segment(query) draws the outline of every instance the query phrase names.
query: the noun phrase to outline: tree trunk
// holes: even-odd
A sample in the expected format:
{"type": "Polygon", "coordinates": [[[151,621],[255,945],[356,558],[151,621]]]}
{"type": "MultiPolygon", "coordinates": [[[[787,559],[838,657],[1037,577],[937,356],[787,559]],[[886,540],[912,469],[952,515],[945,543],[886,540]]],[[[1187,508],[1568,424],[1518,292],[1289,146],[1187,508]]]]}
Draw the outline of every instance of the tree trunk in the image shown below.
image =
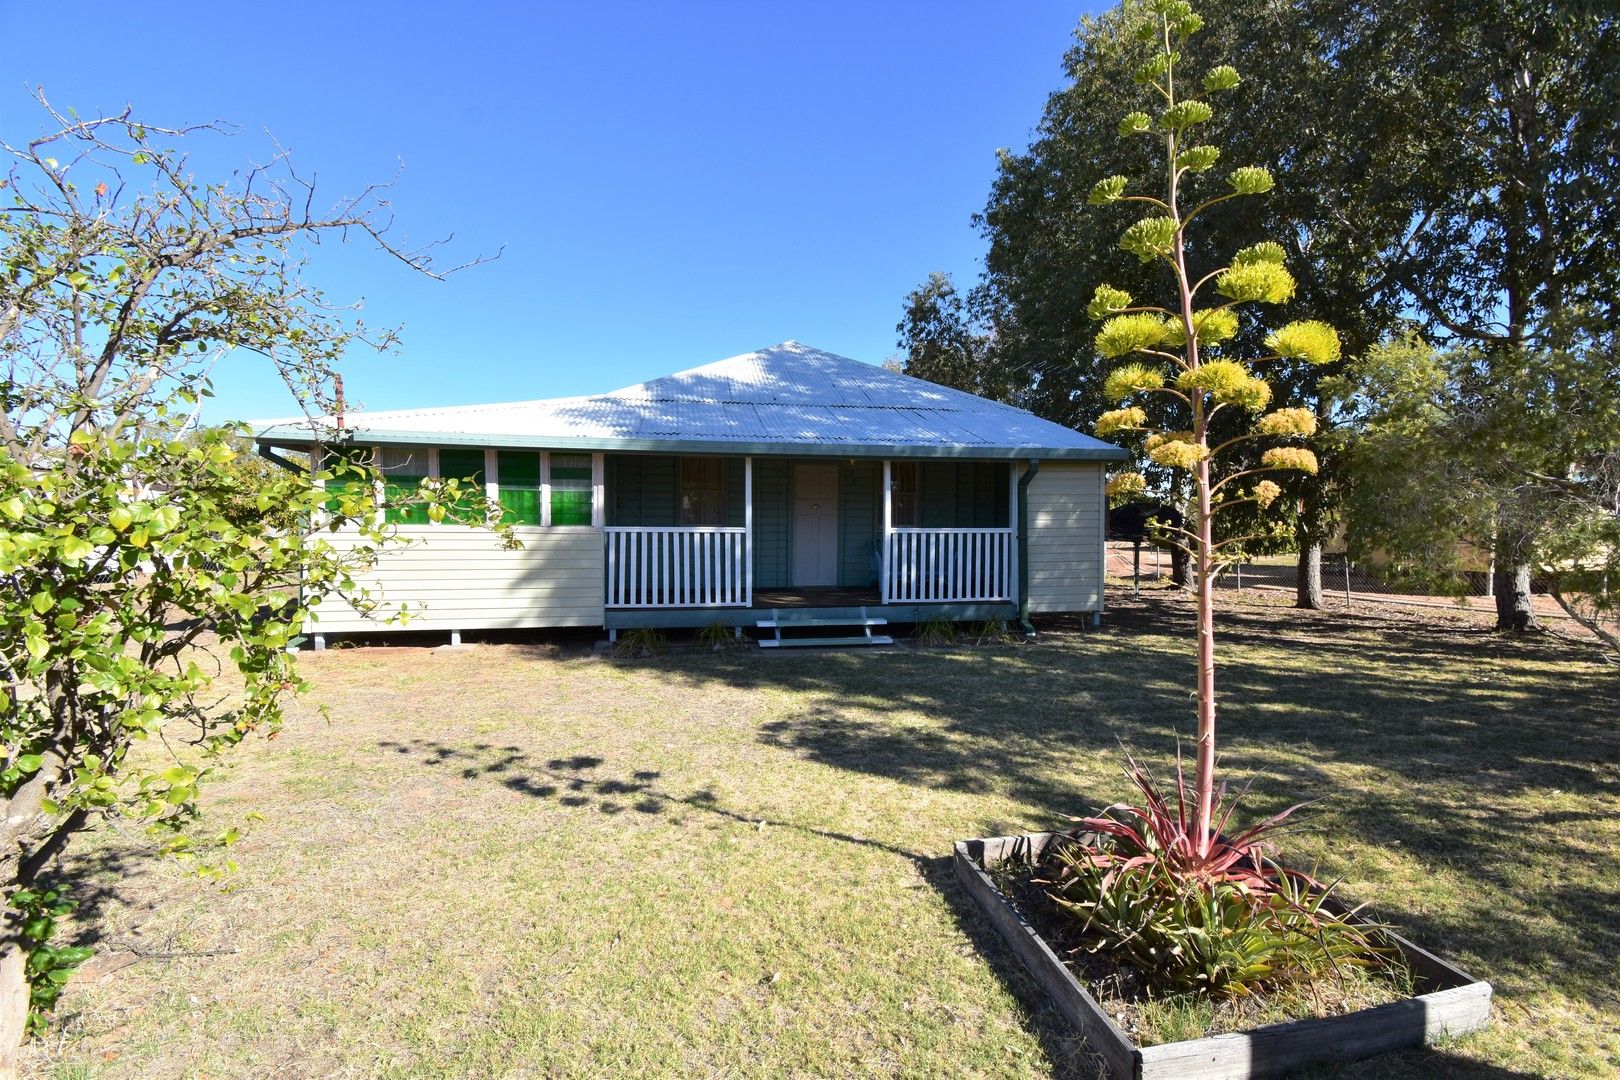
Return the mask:
{"type": "Polygon", "coordinates": [[[1324,608],[1321,571],[1322,547],[1320,540],[1303,540],[1300,545],[1296,577],[1296,608],[1312,610],[1320,610],[1324,608]]]}
{"type": "Polygon", "coordinates": [[[1539,629],[1532,606],[1531,579],[1531,567],[1527,564],[1521,563],[1514,565],[1498,562],[1494,572],[1494,591],[1497,614],[1496,628],[1503,631],[1522,632],[1539,629]]]}
{"type": "Polygon", "coordinates": [[[1296,570],[1296,608],[1320,611],[1324,606],[1321,572],[1322,550],[1327,526],[1323,503],[1325,496],[1320,479],[1309,485],[1300,503],[1295,532],[1299,553],[1296,570]]]}
{"type": "Polygon", "coordinates": [[[15,911],[8,911],[5,936],[0,941],[0,1080],[15,1080],[18,1075],[20,1048],[25,1032],[30,995],[26,972],[27,954],[20,942],[15,911]]]}
{"type": "Polygon", "coordinates": [[[1171,579],[1173,584],[1179,587],[1186,587],[1188,583],[1189,558],[1187,552],[1179,546],[1171,546],[1171,579]]]}

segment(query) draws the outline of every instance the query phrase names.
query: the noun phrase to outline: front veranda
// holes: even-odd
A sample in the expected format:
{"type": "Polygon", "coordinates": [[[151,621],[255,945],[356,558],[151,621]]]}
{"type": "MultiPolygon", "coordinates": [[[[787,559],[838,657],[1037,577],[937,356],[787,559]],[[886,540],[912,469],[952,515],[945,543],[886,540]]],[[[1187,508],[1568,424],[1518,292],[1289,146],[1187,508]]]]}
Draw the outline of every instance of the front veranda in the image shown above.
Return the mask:
{"type": "Polygon", "coordinates": [[[822,619],[885,615],[900,621],[1010,617],[1018,599],[1017,464],[963,460],[917,460],[608,454],[604,463],[606,622],[609,631],[640,626],[748,625],[763,611],[787,608],[822,619]]]}

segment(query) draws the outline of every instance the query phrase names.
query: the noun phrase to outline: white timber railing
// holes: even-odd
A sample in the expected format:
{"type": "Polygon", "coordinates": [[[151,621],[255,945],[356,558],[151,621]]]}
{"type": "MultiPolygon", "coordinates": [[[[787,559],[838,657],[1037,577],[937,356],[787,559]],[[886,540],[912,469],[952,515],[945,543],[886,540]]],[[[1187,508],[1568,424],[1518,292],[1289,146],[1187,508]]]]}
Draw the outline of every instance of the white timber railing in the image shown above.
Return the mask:
{"type": "Polygon", "coordinates": [[[1015,536],[1012,528],[936,528],[892,527],[887,534],[885,602],[932,602],[1008,601],[1015,597],[1015,536]]]}
{"type": "Polygon", "coordinates": [[[751,577],[748,566],[748,528],[742,527],[701,526],[637,527],[606,527],[606,606],[612,608],[675,608],[748,606],[751,601],[751,577]]]}

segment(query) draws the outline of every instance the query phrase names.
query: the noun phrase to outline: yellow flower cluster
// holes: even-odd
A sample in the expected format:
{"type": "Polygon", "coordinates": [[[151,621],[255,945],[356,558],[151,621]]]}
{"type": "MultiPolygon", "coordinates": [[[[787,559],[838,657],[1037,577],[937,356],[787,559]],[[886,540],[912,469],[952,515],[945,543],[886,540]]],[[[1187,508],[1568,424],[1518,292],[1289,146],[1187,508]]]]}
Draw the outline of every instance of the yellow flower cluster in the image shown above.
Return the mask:
{"type": "Polygon", "coordinates": [[[1318,471],[1318,461],[1313,451],[1300,447],[1275,447],[1265,451],[1261,457],[1262,465],[1267,468],[1292,469],[1315,475],[1318,471]]]}
{"type": "Polygon", "coordinates": [[[1151,454],[1156,448],[1170,442],[1192,442],[1194,437],[1192,431],[1180,431],[1176,432],[1151,434],[1144,440],[1144,452],[1151,454]]]}
{"type": "Polygon", "coordinates": [[[1094,427],[1095,434],[1099,437],[1105,438],[1120,431],[1139,428],[1145,425],[1147,418],[1144,409],[1132,406],[1103,413],[1098,419],[1094,427]]]}
{"type": "Polygon", "coordinates": [[[1210,455],[1209,447],[1200,444],[1176,440],[1163,442],[1148,451],[1149,459],[1161,466],[1191,470],[1210,455]]]}
{"type": "Polygon", "coordinates": [[[1280,486],[1269,480],[1261,480],[1253,489],[1252,496],[1261,508],[1268,508],[1281,494],[1280,486]]]}
{"type": "Polygon", "coordinates": [[[1261,417],[1256,423],[1252,431],[1257,434],[1271,436],[1292,436],[1307,437],[1315,434],[1317,427],[1317,418],[1311,410],[1304,408],[1283,408],[1261,417]]]}
{"type": "Polygon", "coordinates": [[[1111,502],[1120,502],[1139,497],[1146,493],[1146,480],[1140,472],[1126,471],[1117,474],[1107,480],[1105,487],[1106,494],[1111,502]]]}
{"type": "Polygon", "coordinates": [[[1234,170],[1228,177],[1228,183],[1238,195],[1254,195],[1266,193],[1273,187],[1273,179],[1269,171],[1262,167],[1246,166],[1234,170]]]}
{"type": "Polygon", "coordinates": [[[1167,343],[1173,332],[1164,317],[1148,313],[1133,313],[1113,317],[1106,322],[1096,336],[1095,345],[1103,357],[1112,359],[1140,349],[1153,348],[1167,343]]]}
{"type": "Polygon", "coordinates": [[[1167,257],[1173,249],[1178,223],[1170,217],[1156,216],[1140,220],[1128,227],[1121,237],[1119,247],[1128,252],[1135,254],[1145,263],[1157,257],[1167,257]]]}
{"type": "Polygon", "coordinates": [[[1114,312],[1130,306],[1132,298],[1128,292],[1103,283],[1097,287],[1087,309],[1088,316],[1093,319],[1100,319],[1114,312]]]}
{"type": "Polygon", "coordinates": [[[1161,387],[1165,384],[1162,372],[1139,363],[1132,363],[1121,366],[1110,373],[1105,379],[1103,390],[1105,395],[1109,400],[1120,401],[1137,392],[1161,387]]]}
{"type": "MultiPolygon", "coordinates": [[[[1238,315],[1228,308],[1221,307],[1194,312],[1193,321],[1197,341],[1201,346],[1217,344],[1234,336],[1237,332],[1239,324],[1238,315]]],[[[1185,333],[1180,321],[1171,321],[1169,325],[1172,334],[1166,344],[1185,345],[1185,333]]]]}
{"type": "Polygon", "coordinates": [[[1273,241],[1263,241],[1238,251],[1232,258],[1232,266],[1248,265],[1259,262],[1266,262],[1281,265],[1286,261],[1286,250],[1279,244],[1273,241]]]}
{"type": "Polygon", "coordinates": [[[1281,263],[1267,260],[1259,260],[1233,265],[1219,274],[1215,280],[1218,293],[1237,302],[1252,302],[1280,304],[1293,298],[1296,288],[1295,279],[1281,263]]]}
{"type": "Polygon", "coordinates": [[[1267,336],[1265,344],[1283,358],[1301,360],[1314,365],[1335,362],[1341,358],[1341,342],[1335,329],[1326,323],[1318,320],[1302,320],[1287,324],[1267,336]]]}
{"type": "Polygon", "coordinates": [[[1252,375],[1241,363],[1229,360],[1211,360],[1203,363],[1198,367],[1184,372],[1177,378],[1176,387],[1189,394],[1200,392],[1208,393],[1216,403],[1238,405],[1253,411],[1264,408],[1271,398],[1271,389],[1264,380],[1252,375]]]}

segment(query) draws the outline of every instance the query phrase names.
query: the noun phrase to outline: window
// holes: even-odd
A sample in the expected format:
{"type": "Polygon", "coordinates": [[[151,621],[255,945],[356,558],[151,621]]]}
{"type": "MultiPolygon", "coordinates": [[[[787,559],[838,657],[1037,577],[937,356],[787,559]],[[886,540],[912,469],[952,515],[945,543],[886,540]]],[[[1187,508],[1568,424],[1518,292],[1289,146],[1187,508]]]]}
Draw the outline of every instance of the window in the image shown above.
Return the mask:
{"type": "Polygon", "coordinates": [[[362,468],[373,466],[375,458],[375,449],[371,447],[356,447],[351,446],[339,449],[327,448],[323,469],[338,474],[325,482],[326,499],[325,507],[328,512],[335,515],[343,513],[343,501],[345,497],[356,498],[364,496],[368,485],[347,471],[349,467],[362,468]]]}
{"type": "Polygon", "coordinates": [[[540,454],[533,452],[503,450],[497,453],[497,478],[499,501],[503,509],[503,525],[542,525],[540,469],[540,454]]]}
{"type": "Polygon", "coordinates": [[[482,519],[485,501],[484,490],[485,479],[484,468],[484,453],[482,449],[454,448],[441,448],[438,453],[439,465],[438,476],[463,482],[461,497],[456,502],[458,523],[471,523],[482,519]]]}
{"type": "Polygon", "coordinates": [[[681,457],[679,467],[679,524],[685,526],[718,526],[725,524],[725,498],[723,460],[717,457],[681,457]]]}
{"type": "Polygon", "coordinates": [[[588,526],[592,524],[593,485],[592,480],[592,460],[590,454],[562,454],[554,453],[549,455],[550,521],[551,526],[588,526]]]}
{"type": "Polygon", "coordinates": [[[891,503],[892,527],[913,527],[918,524],[919,490],[919,465],[915,462],[896,462],[891,467],[892,499],[891,503]]]}
{"type": "Polygon", "coordinates": [[[421,482],[429,473],[426,449],[418,447],[384,448],[378,450],[377,465],[383,476],[383,497],[386,522],[393,524],[426,524],[429,520],[426,507],[419,502],[411,505],[396,505],[417,496],[421,482]]]}

